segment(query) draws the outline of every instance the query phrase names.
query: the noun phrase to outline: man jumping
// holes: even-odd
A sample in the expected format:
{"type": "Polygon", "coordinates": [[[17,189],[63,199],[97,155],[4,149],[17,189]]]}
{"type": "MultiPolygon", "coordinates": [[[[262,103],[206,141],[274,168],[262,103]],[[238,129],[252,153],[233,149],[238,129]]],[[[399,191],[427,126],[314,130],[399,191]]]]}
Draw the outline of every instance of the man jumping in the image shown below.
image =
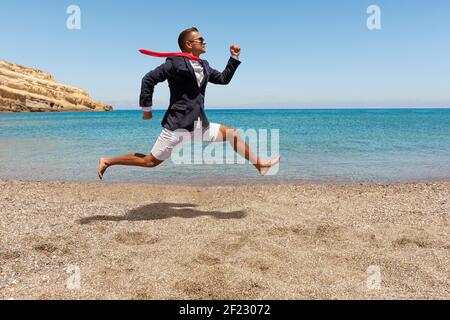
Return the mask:
{"type": "Polygon", "coordinates": [[[174,148],[185,140],[187,131],[189,138],[197,136],[193,134],[196,126],[202,130],[201,138],[203,142],[229,142],[235,151],[253,164],[261,175],[265,175],[269,169],[280,161],[280,155],[273,160],[263,161],[254,153],[240,136],[236,129],[219,124],[209,122],[204,111],[204,101],[206,88],[208,81],[214,84],[225,85],[229,83],[239,65],[240,47],[234,44],[230,48],[231,56],[225,69],[222,73],[210,67],[208,61],[199,59],[200,55],[206,52],[206,43],[204,39],[196,28],[190,28],[181,33],[178,40],[180,48],[187,56],[175,56],[167,58],[165,63],[143,77],[140,99],[140,105],[143,110],[143,120],[152,120],[152,101],[155,84],[168,80],[170,91],[170,105],[162,121],[163,130],[151,151],[148,155],[133,153],[114,158],[101,158],[99,162],[98,175],[101,180],[107,168],[114,165],[136,166],[150,168],[156,167],[169,158],[174,148]]]}

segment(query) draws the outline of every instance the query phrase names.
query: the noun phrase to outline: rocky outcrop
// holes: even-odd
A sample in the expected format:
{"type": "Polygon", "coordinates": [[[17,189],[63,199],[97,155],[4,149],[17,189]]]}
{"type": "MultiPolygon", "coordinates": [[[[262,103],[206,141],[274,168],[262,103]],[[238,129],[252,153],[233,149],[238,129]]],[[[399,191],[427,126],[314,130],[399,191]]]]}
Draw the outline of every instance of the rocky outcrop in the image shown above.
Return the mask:
{"type": "Polygon", "coordinates": [[[105,111],[110,111],[114,108],[111,106],[92,100],[86,91],[78,88],[58,83],[50,74],[40,70],[19,65],[0,60],[0,112],[42,112],[105,111]]]}

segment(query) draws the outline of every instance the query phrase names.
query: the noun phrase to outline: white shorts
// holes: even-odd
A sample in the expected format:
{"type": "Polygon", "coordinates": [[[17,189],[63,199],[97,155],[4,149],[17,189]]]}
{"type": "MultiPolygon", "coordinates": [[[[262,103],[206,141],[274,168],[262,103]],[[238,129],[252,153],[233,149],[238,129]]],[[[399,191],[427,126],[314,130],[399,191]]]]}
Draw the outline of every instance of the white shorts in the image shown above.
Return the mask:
{"type": "Polygon", "coordinates": [[[209,143],[222,141],[221,136],[219,139],[219,134],[220,124],[214,123],[210,123],[209,127],[205,128],[202,128],[198,126],[191,132],[184,130],[180,130],[172,131],[165,128],[162,131],[151,151],[151,154],[157,159],[161,161],[167,160],[171,155],[174,148],[180,144],[184,142],[196,141],[200,141],[209,143]]]}

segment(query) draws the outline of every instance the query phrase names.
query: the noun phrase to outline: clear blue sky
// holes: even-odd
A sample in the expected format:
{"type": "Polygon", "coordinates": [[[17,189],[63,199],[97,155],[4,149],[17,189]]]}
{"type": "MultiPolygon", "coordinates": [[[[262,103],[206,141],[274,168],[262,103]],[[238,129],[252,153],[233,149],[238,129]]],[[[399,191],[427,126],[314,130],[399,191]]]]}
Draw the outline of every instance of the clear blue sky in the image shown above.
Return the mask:
{"type": "MultiPolygon", "coordinates": [[[[0,59],[43,69],[53,74],[59,81],[84,88],[94,98],[121,107],[137,107],[141,78],[165,60],[139,55],[137,50],[143,48],[158,51],[178,51],[177,38],[180,31],[191,26],[198,27],[206,39],[208,52],[205,57],[215,69],[222,70],[228,60],[230,44],[236,43],[242,46],[242,63],[230,86],[208,86],[206,104],[209,108],[270,107],[419,107],[450,106],[450,0],[389,0],[243,1],[230,0],[222,1],[108,1],[104,0],[42,1],[1,1],[0,8],[0,59]],[[372,32],[366,28],[367,7],[374,3],[381,7],[382,30],[372,32]],[[71,32],[66,28],[67,8],[71,3],[81,7],[81,30],[71,32]]],[[[156,87],[154,103],[156,107],[167,108],[169,92],[165,82],[156,87]]]]}

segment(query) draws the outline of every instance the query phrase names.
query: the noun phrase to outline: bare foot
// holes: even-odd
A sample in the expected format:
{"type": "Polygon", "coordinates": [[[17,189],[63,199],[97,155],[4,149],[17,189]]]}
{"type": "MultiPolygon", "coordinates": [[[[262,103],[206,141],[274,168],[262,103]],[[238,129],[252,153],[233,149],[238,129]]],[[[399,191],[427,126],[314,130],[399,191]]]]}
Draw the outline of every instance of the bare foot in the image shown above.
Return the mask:
{"type": "Polygon", "coordinates": [[[106,169],[111,165],[106,162],[106,158],[102,158],[99,160],[98,175],[99,179],[102,180],[103,178],[103,176],[106,170],[106,169]]]}
{"type": "Polygon", "coordinates": [[[258,170],[262,176],[265,176],[271,168],[280,162],[281,157],[279,156],[278,155],[275,159],[267,161],[261,162],[257,167],[258,170]]]}

